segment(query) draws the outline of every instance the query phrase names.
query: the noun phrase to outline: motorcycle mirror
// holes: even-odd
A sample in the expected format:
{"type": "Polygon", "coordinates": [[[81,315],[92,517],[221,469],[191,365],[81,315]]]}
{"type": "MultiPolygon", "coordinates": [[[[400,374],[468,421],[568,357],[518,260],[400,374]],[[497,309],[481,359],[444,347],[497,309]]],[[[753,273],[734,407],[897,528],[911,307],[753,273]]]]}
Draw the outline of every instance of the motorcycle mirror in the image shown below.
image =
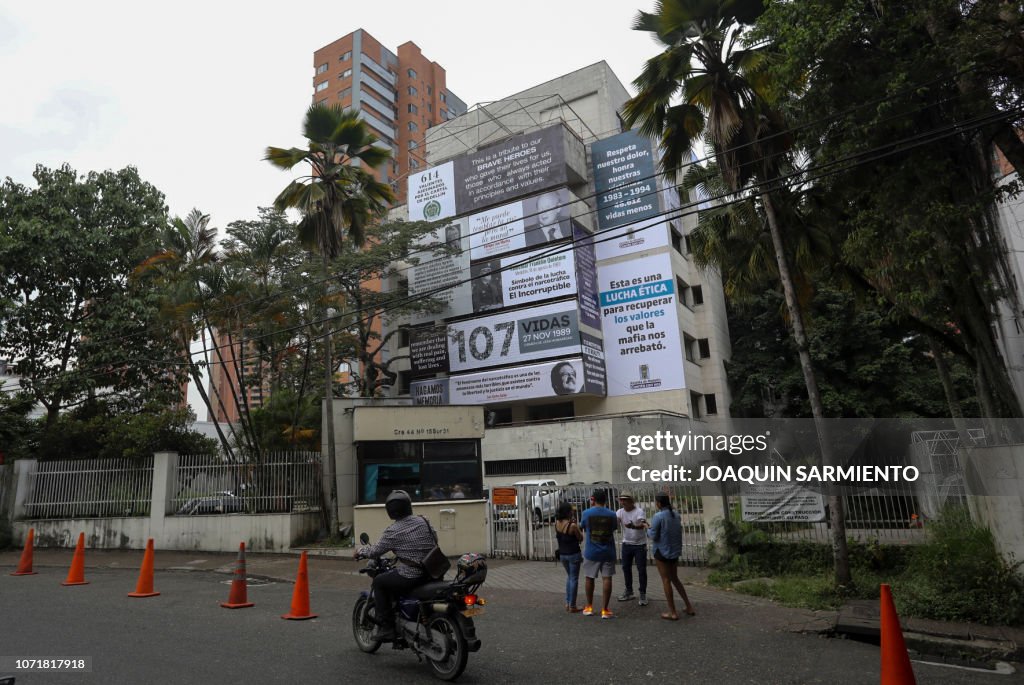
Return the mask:
{"type": "Polygon", "coordinates": [[[369,543],[369,537],[367,533],[363,532],[362,534],[361,532],[359,539],[361,543],[365,545],[369,543]]]}

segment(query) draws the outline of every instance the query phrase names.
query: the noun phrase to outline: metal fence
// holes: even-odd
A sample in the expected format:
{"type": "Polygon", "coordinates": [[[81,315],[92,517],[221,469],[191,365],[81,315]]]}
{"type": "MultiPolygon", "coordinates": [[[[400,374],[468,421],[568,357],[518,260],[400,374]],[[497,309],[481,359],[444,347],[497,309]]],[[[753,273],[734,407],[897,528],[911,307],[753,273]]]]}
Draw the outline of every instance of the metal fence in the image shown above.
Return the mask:
{"type": "Polygon", "coordinates": [[[153,476],[153,457],[136,460],[121,459],[67,460],[37,462],[28,474],[28,492],[24,505],[24,516],[31,519],[50,518],[78,518],[146,516],[150,514],[153,476]]]}
{"type": "Polygon", "coordinates": [[[321,493],[321,457],[319,452],[285,452],[268,454],[262,461],[229,462],[217,455],[179,455],[172,489],[171,512],[181,515],[248,512],[257,513],[306,512],[320,510],[321,493]]]}
{"type": "MultiPolygon", "coordinates": [[[[517,505],[492,505],[489,509],[491,532],[491,556],[552,561],[557,545],[554,522],[559,503],[567,502],[572,506],[577,520],[590,503],[590,497],[596,489],[604,489],[608,496],[608,507],[617,510],[619,493],[627,491],[633,495],[636,505],[643,509],[648,521],[652,520],[656,509],[654,503],[655,495],[668,491],[675,509],[682,515],[683,547],[680,563],[694,565],[706,564],[708,537],[701,496],[695,486],[676,484],[670,485],[600,484],[548,487],[518,486],[517,505]],[[527,501],[528,506],[518,506],[527,501]]],[[[621,543],[621,533],[616,532],[616,544],[621,543]]],[[[648,563],[654,564],[653,555],[649,550],[648,563]]]]}

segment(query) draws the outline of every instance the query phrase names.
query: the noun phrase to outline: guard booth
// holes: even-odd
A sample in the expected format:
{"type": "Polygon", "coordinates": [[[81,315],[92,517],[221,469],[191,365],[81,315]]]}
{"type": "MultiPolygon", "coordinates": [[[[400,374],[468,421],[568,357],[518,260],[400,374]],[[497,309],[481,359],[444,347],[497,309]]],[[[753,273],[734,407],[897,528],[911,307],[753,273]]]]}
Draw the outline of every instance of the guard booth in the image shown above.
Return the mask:
{"type": "Polygon", "coordinates": [[[483,493],[483,474],[480,444],[484,434],[483,408],[478,406],[356,406],[352,411],[355,489],[358,500],[352,511],[356,538],[365,531],[374,542],[391,522],[384,508],[384,501],[393,489],[403,489],[412,497],[414,514],[426,516],[437,533],[439,546],[449,557],[471,552],[486,553],[490,546],[488,536],[488,502],[483,493]]]}

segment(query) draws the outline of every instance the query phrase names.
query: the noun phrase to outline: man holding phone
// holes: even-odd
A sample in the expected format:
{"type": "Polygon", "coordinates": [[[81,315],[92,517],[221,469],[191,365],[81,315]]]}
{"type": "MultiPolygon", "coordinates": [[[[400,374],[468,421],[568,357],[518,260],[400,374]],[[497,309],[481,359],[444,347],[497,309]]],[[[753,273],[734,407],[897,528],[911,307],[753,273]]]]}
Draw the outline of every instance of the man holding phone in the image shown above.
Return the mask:
{"type": "Polygon", "coordinates": [[[647,542],[645,530],[648,526],[642,508],[635,505],[633,495],[628,492],[622,492],[619,497],[620,508],[615,513],[623,532],[622,550],[621,555],[625,588],[622,594],[617,597],[618,601],[628,601],[635,598],[633,591],[632,565],[636,564],[639,587],[638,606],[645,606],[649,603],[646,595],[647,585],[646,546],[647,542]]]}

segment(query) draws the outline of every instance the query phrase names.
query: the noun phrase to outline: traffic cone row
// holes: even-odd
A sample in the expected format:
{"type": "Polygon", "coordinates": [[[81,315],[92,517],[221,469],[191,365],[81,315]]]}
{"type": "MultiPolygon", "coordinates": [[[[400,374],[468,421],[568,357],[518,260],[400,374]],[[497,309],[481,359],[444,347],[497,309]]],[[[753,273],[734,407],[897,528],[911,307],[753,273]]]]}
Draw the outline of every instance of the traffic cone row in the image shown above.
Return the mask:
{"type": "MultiPolygon", "coordinates": [[[[307,554],[304,550],[300,557],[298,573],[292,599],[290,613],[282,615],[282,619],[301,620],[316,618],[316,614],[310,613],[307,554]]],[[[251,607],[255,604],[247,600],[247,580],[245,560],[245,543],[241,542],[232,581],[228,602],[220,603],[222,607],[234,609],[251,607]]],[[[151,537],[147,542],[135,592],[128,593],[128,597],[139,598],[158,596],[160,593],[154,591],[154,542],[151,537]]],[[[89,584],[84,575],[84,556],[85,546],[84,533],[80,533],[68,575],[62,585],[68,586],[89,584]]],[[[30,527],[17,570],[9,575],[15,576],[36,575],[33,567],[34,529],[30,527]]]]}

